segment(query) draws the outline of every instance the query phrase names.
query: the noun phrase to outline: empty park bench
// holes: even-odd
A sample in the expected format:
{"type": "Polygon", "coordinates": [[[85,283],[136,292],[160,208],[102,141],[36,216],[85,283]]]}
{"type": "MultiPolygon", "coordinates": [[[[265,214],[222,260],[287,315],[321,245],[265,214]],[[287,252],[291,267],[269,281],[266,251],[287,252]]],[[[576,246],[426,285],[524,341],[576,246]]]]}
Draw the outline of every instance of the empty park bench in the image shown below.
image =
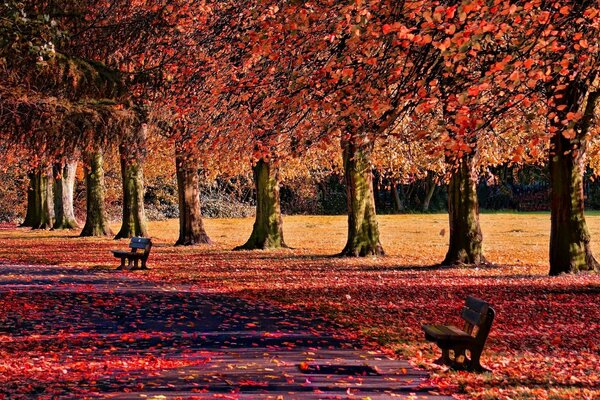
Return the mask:
{"type": "Polygon", "coordinates": [[[442,351],[442,356],[435,362],[439,364],[447,365],[454,369],[459,369],[473,371],[485,371],[486,369],[481,366],[480,359],[484,346],[492,325],[495,315],[494,309],[485,301],[469,296],[466,300],[465,305],[462,310],[461,316],[465,323],[463,330],[453,325],[423,325],[422,328],[424,330],[426,339],[437,344],[442,351]]]}
{"type": "Polygon", "coordinates": [[[147,269],[146,264],[152,245],[151,238],[133,237],[129,243],[130,251],[118,250],[112,250],[114,257],[121,259],[121,264],[117,269],[121,270],[125,268],[125,260],[128,261],[127,269],[132,269],[131,266],[132,260],[134,264],[133,269],[138,269],[138,261],[141,261],[141,269],[147,269]]]}

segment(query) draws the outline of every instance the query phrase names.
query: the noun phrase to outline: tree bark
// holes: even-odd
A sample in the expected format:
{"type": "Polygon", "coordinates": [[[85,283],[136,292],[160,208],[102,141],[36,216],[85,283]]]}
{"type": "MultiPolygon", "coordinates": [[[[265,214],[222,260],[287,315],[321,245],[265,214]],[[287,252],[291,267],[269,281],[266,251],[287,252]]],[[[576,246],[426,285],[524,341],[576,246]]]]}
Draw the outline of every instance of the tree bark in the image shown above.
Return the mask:
{"type": "Polygon", "coordinates": [[[372,255],[385,255],[381,244],[377,220],[373,187],[373,177],[370,159],[372,144],[359,146],[351,140],[342,140],[343,159],[347,197],[348,219],[348,229],[347,242],[341,253],[342,256],[362,257],[372,255]]]}
{"type": "Polygon", "coordinates": [[[128,156],[128,150],[126,145],[121,145],[119,148],[121,160],[121,170],[123,193],[123,201],[122,224],[120,230],[115,237],[115,239],[135,237],[134,236],[144,237],[148,236],[147,224],[144,206],[144,194],[143,165],[139,160],[128,156]]]}
{"type": "Polygon", "coordinates": [[[27,192],[27,206],[26,215],[24,220],[20,226],[23,227],[32,227],[39,222],[40,206],[37,200],[39,198],[36,194],[38,189],[39,183],[39,173],[33,171],[28,172],[29,186],[27,192]]]}
{"type": "Polygon", "coordinates": [[[430,203],[434,193],[435,193],[436,185],[435,180],[434,180],[432,175],[430,174],[428,178],[428,185],[424,199],[422,209],[423,212],[427,212],[429,211],[430,203]]]}
{"type": "Polygon", "coordinates": [[[550,258],[550,269],[549,274],[553,276],[565,273],[576,273],[584,271],[600,271],[600,265],[593,256],[590,245],[590,235],[584,216],[584,203],[583,178],[585,155],[587,144],[587,134],[593,119],[594,110],[600,96],[600,91],[594,92],[588,95],[579,92],[573,83],[563,94],[562,98],[565,103],[567,111],[573,109],[584,110],[583,116],[573,127],[575,135],[572,139],[570,134],[565,134],[566,127],[559,122],[553,122],[554,133],[551,139],[551,146],[549,163],[551,184],[551,229],[549,254],[550,258]]]}
{"type": "Polygon", "coordinates": [[[403,207],[402,202],[400,198],[400,196],[398,192],[398,187],[395,181],[392,184],[392,192],[394,203],[395,209],[398,213],[403,211],[403,207]]]}
{"type": "Polygon", "coordinates": [[[86,211],[86,222],[80,236],[112,236],[113,233],[109,226],[108,219],[105,207],[105,188],[102,151],[98,150],[87,154],[85,170],[87,210],[86,211]]]}
{"type": "Polygon", "coordinates": [[[199,182],[198,163],[196,159],[178,150],[176,157],[176,170],[179,200],[179,237],[175,245],[211,244],[211,241],[204,228],[201,210],[201,206],[199,192],[199,182]]]}
{"type": "Polygon", "coordinates": [[[451,178],[448,189],[449,231],[450,229],[449,248],[442,265],[473,264],[480,264],[485,262],[482,249],[482,234],[479,222],[479,208],[476,187],[476,180],[473,176],[473,156],[467,155],[461,158],[458,165],[451,178]]]}
{"type": "Polygon", "coordinates": [[[51,168],[43,167],[42,168],[29,173],[30,185],[28,189],[28,196],[27,213],[24,221],[20,226],[27,227],[34,229],[51,229],[54,219],[54,213],[52,183],[53,180],[51,168]]]}
{"type": "Polygon", "coordinates": [[[53,229],[74,229],[79,227],[74,214],[74,207],[73,202],[75,179],[77,165],[77,161],[70,161],[64,164],[55,164],[53,168],[54,174],[54,183],[53,187],[54,195],[54,207],[55,219],[53,229]]]}
{"type": "Polygon", "coordinates": [[[278,169],[269,162],[262,159],[253,167],[253,174],[256,191],[256,213],[254,226],[250,237],[244,245],[236,247],[236,250],[270,249],[283,248],[288,248],[284,241],[283,230],[283,224],[280,203],[280,190],[278,169]]]}
{"type": "Polygon", "coordinates": [[[45,167],[42,171],[41,175],[40,186],[42,211],[40,225],[33,228],[42,229],[51,229],[54,223],[54,216],[55,218],[54,209],[53,186],[53,175],[51,167],[45,167]]]}

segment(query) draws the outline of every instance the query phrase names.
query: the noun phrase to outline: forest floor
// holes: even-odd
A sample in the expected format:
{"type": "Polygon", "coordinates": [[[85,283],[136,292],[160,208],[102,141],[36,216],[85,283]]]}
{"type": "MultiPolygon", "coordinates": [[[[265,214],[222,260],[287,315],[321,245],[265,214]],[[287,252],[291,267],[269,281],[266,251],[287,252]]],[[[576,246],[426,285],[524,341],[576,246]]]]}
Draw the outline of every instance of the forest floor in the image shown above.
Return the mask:
{"type": "MultiPolygon", "coordinates": [[[[600,275],[548,277],[547,254],[549,235],[549,215],[543,213],[503,214],[482,214],[485,255],[491,264],[480,268],[440,268],[434,265],[443,258],[447,243],[447,216],[443,214],[380,216],[382,243],[388,255],[380,258],[344,259],[331,257],[345,245],[345,217],[297,216],[284,218],[285,241],[294,249],[276,251],[230,252],[231,248],[244,242],[252,228],[252,219],[206,220],[206,228],[215,244],[181,248],[171,246],[177,235],[177,220],[154,222],[149,225],[155,245],[149,261],[150,271],[117,273],[161,283],[195,285],[205,291],[265,302],[310,315],[319,315],[338,325],[344,336],[399,357],[407,357],[413,364],[431,370],[435,384],[445,393],[454,393],[463,398],[501,399],[556,398],[589,399],[600,397],[600,275]],[[481,374],[448,371],[431,363],[437,356],[438,349],[424,341],[420,325],[427,322],[451,322],[459,325],[459,309],[468,294],[490,301],[498,313],[481,361],[493,372],[481,374]]],[[[22,264],[44,264],[104,271],[118,265],[108,250],[127,247],[127,240],[76,238],[76,232],[32,232],[7,225],[0,228],[0,260],[22,264]]],[[[595,251],[600,253],[600,216],[592,216],[588,219],[595,251]]]]}

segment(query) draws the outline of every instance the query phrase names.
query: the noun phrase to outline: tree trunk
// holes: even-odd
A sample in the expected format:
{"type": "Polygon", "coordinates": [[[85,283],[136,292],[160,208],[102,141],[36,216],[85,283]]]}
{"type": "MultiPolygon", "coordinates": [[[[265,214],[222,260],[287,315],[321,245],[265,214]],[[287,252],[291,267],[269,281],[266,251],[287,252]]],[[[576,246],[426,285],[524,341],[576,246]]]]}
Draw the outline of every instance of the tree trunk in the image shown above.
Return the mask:
{"type": "Polygon", "coordinates": [[[428,178],[428,185],[423,203],[422,210],[424,212],[428,212],[429,210],[431,200],[435,192],[436,186],[435,180],[434,180],[432,175],[430,174],[428,178]]]}
{"type": "Polygon", "coordinates": [[[128,157],[126,145],[119,146],[121,161],[121,170],[123,193],[123,202],[122,225],[120,230],[115,237],[115,239],[126,238],[137,236],[144,237],[148,237],[147,224],[144,206],[144,194],[143,167],[139,160],[128,157]]]}
{"type": "Polygon", "coordinates": [[[449,228],[450,232],[449,248],[442,265],[471,264],[478,264],[486,262],[482,250],[482,234],[479,222],[479,208],[476,187],[476,180],[473,176],[473,161],[472,156],[467,155],[460,159],[456,170],[454,171],[449,184],[448,191],[449,228]]]}
{"type": "Polygon", "coordinates": [[[176,170],[179,200],[179,237],[175,245],[180,245],[209,244],[211,241],[205,230],[202,218],[199,191],[199,185],[198,162],[192,157],[186,155],[178,150],[176,157],[176,170]]]}
{"type": "Polygon", "coordinates": [[[392,184],[392,192],[394,203],[395,209],[398,213],[403,211],[403,207],[398,190],[397,184],[394,181],[392,184]]]}
{"type": "Polygon", "coordinates": [[[85,170],[87,210],[86,211],[86,222],[80,236],[112,236],[113,234],[109,226],[108,219],[105,208],[105,188],[103,164],[103,156],[101,151],[98,151],[87,154],[85,170]]]}
{"type": "Polygon", "coordinates": [[[594,109],[600,97],[600,92],[594,92],[585,97],[585,106],[579,107],[584,100],[579,98],[581,94],[577,93],[577,89],[573,85],[562,97],[567,104],[566,110],[575,109],[584,109],[584,115],[573,128],[576,133],[574,138],[565,138],[565,127],[559,122],[554,123],[555,132],[551,139],[551,146],[549,163],[551,183],[551,214],[550,257],[550,275],[554,276],[563,273],[575,273],[583,271],[600,271],[600,266],[593,256],[590,245],[590,235],[584,216],[584,204],[583,183],[584,161],[587,144],[586,136],[593,119],[594,109]]]}
{"type": "Polygon", "coordinates": [[[281,214],[278,172],[277,168],[267,161],[261,159],[253,168],[253,174],[256,191],[256,214],[255,221],[251,235],[247,242],[243,245],[236,248],[236,250],[244,249],[248,250],[257,249],[264,249],[287,248],[283,235],[283,223],[281,214]]]}
{"type": "Polygon", "coordinates": [[[348,233],[346,245],[342,251],[341,256],[362,257],[372,255],[383,255],[384,251],[380,242],[378,224],[376,218],[376,212],[373,188],[373,180],[370,159],[372,144],[359,146],[351,141],[343,140],[342,145],[347,199],[348,217],[348,233]]]}
{"type": "Polygon", "coordinates": [[[34,229],[51,229],[54,219],[54,210],[52,184],[53,179],[51,168],[44,167],[36,171],[29,173],[30,185],[28,192],[28,199],[27,214],[22,226],[28,226],[34,229]]]}
{"type": "Polygon", "coordinates": [[[37,200],[38,200],[37,192],[39,185],[39,172],[31,171],[28,173],[29,185],[27,192],[27,206],[26,215],[24,220],[20,226],[23,227],[32,227],[37,224],[39,224],[40,214],[40,205],[37,200]]]}
{"type": "Polygon", "coordinates": [[[73,199],[77,161],[71,161],[64,164],[55,164],[53,169],[54,171],[54,205],[55,219],[53,229],[73,229],[79,227],[74,214],[73,199]]]}
{"type": "Polygon", "coordinates": [[[45,167],[42,172],[40,181],[41,185],[41,193],[42,199],[41,201],[42,207],[41,221],[38,229],[51,229],[54,223],[54,219],[55,215],[54,210],[53,185],[53,176],[52,167],[45,167]]]}

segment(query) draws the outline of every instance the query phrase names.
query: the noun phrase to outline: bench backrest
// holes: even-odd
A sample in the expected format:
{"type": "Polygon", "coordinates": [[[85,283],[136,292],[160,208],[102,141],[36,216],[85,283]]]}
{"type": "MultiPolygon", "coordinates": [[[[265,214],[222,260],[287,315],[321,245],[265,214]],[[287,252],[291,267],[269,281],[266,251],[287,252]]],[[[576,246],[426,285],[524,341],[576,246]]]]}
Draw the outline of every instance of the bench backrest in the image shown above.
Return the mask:
{"type": "Polygon", "coordinates": [[[472,335],[474,334],[476,341],[480,341],[485,342],[491,328],[495,315],[494,309],[486,302],[480,299],[474,297],[468,296],[465,302],[465,305],[462,310],[461,316],[465,322],[464,331],[472,335]]]}
{"type": "Polygon", "coordinates": [[[133,252],[137,252],[138,249],[143,251],[146,256],[150,253],[150,248],[151,250],[152,243],[150,238],[136,237],[132,237],[129,246],[133,251],[133,252]]]}

